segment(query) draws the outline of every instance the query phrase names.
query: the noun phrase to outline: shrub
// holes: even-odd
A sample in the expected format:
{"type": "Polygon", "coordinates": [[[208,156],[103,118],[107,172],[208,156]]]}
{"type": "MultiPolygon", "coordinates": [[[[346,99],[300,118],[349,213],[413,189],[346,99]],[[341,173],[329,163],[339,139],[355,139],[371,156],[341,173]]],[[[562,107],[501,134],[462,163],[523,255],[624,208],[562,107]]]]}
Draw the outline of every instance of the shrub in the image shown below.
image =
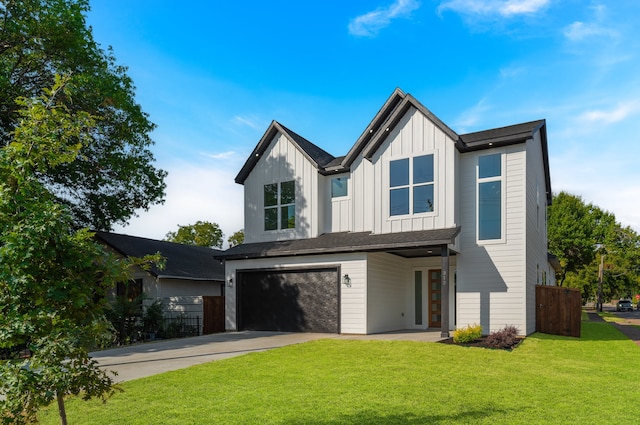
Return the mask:
{"type": "Polygon", "coordinates": [[[453,341],[457,343],[467,343],[472,342],[478,339],[482,336],[482,327],[478,323],[473,325],[469,325],[463,328],[457,329],[453,332],[453,341]]]}
{"type": "Polygon", "coordinates": [[[501,349],[509,349],[516,345],[519,341],[518,336],[518,329],[514,326],[506,326],[504,329],[491,333],[486,339],[482,345],[488,348],[501,349]]]}

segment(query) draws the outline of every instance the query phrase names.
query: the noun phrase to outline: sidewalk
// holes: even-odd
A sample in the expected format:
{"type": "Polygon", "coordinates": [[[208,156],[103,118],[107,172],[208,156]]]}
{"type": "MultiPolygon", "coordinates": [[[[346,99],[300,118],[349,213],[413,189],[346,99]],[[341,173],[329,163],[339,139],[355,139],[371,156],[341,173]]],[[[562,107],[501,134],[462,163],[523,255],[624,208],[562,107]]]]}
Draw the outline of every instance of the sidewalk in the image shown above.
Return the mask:
{"type": "MultiPolygon", "coordinates": [[[[640,328],[637,326],[640,326],[640,319],[625,319],[625,322],[612,322],[613,325],[622,333],[630,339],[635,342],[636,345],[640,346],[640,328]]],[[[605,322],[605,320],[596,313],[588,312],[587,314],[590,321],[599,322],[605,322]]]]}

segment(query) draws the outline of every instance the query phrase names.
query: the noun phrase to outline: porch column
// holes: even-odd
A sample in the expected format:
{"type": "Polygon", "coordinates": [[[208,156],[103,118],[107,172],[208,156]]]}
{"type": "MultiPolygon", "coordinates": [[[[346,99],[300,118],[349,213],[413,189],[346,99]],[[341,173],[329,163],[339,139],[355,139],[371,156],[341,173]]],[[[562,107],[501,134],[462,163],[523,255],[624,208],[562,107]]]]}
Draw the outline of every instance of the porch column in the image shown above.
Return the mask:
{"type": "Polygon", "coordinates": [[[441,249],[441,337],[445,338],[449,338],[449,280],[448,276],[449,266],[449,250],[448,245],[443,245],[441,249]]]}

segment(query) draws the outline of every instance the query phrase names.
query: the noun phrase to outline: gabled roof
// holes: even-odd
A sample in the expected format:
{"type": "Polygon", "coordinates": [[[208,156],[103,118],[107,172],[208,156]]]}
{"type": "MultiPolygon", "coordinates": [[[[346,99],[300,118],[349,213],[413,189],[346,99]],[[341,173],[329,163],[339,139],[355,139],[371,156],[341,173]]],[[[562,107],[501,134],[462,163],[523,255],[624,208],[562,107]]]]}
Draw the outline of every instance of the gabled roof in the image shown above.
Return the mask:
{"type": "Polygon", "coordinates": [[[375,153],[385,140],[388,135],[411,107],[415,108],[428,118],[442,131],[455,142],[459,140],[459,136],[430,111],[412,96],[410,94],[406,94],[400,103],[386,118],[386,119],[371,139],[364,148],[363,156],[370,161],[375,153]]]}
{"type": "Polygon", "coordinates": [[[550,205],[552,196],[549,170],[546,125],[545,119],[460,135],[455,132],[410,94],[396,88],[346,155],[336,158],[311,142],[275,121],[273,121],[235,179],[237,183],[243,184],[253,168],[278,132],[282,134],[298,147],[311,163],[324,175],[347,172],[360,154],[365,158],[371,160],[393,129],[411,108],[415,108],[430,120],[455,143],[456,148],[462,153],[526,142],[531,139],[537,130],[541,133],[547,200],[550,205]]]}
{"type": "Polygon", "coordinates": [[[427,256],[431,254],[436,255],[440,252],[435,252],[440,246],[454,243],[455,238],[460,231],[460,227],[453,228],[385,234],[373,234],[369,232],[357,232],[327,233],[314,238],[240,244],[216,255],[215,258],[222,260],[250,259],[257,258],[353,252],[372,252],[381,251],[388,252],[403,256],[427,256]],[[431,253],[426,252],[429,248],[433,248],[431,253]]]}
{"type": "Polygon", "coordinates": [[[221,253],[222,251],[205,247],[186,245],[108,232],[96,231],[95,238],[122,255],[128,257],[141,257],[159,252],[166,260],[166,265],[164,269],[160,270],[153,265],[149,271],[154,277],[193,280],[211,280],[225,282],[224,266],[214,259],[214,255],[221,253]]]}
{"type": "Polygon", "coordinates": [[[276,121],[272,122],[247,160],[238,174],[235,179],[236,183],[243,184],[250,173],[269,146],[274,137],[279,133],[283,134],[289,141],[298,147],[305,156],[317,169],[321,170],[325,165],[331,163],[336,158],[306,139],[276,121]]]}

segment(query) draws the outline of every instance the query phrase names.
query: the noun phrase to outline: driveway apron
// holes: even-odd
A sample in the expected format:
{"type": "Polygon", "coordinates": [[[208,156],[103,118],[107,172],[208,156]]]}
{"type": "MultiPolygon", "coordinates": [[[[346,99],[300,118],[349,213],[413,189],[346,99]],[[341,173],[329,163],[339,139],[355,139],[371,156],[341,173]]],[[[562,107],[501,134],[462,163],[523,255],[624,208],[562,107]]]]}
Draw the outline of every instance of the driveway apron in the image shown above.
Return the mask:
{"type": "Polygon", "coordinates": [[[232,357],[252,352],[258,352],[293,344],[301,343],[318,339],[335,337],[337,335],[317,333],[294,333],[276,332],[244,331],[208,335],[190,338],[154,342],[94,352],[90,353],[102,369],[118,372],[113,381],[118,382],[127,381],[187,367],[194,365],[232,357]]]}

